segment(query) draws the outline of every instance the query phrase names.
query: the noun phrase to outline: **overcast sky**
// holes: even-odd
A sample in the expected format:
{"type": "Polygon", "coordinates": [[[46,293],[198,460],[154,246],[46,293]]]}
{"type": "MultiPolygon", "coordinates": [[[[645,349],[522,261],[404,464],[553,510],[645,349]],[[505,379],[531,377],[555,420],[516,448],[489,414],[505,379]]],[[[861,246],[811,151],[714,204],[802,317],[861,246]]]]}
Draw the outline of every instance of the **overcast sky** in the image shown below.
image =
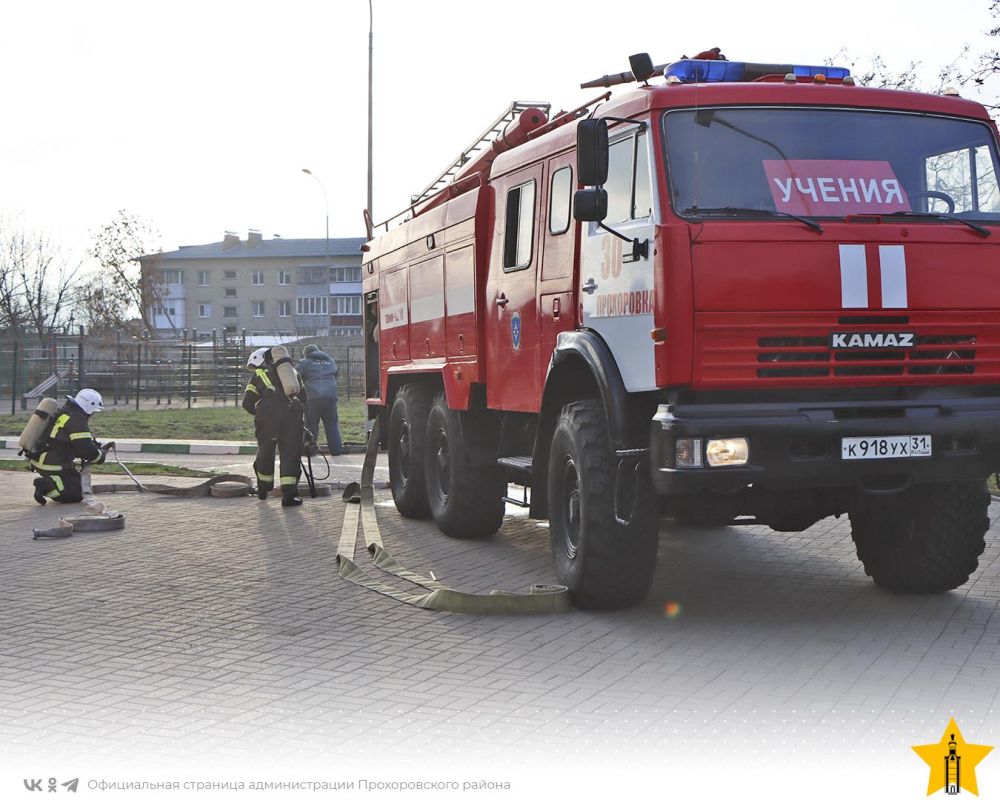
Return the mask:
{"type": "MultiPolygon", "coordinates": [[[[49,234],[67,250],[85,250],[90,234],[123,208],[147,218],[161,231],[164,249],[221,240],[223,230],[261,229],[265,236],[323,237],[325,209],[321,187],[300,170],[308,166],[322,181],[329,197],[330,236],[360,236],[366,192],[368,5],[364,0],[325,2],[187,2],[15,2],[4,0],[0,47],[5,115],[0,133],[0,213],[49,234]]],[[[819,64],[845,47],[860,58],[879,52],[892,68],[921,59],[930,77],[967,43],[983,48],[983,32],[993,25],[986,0],[951,0],[947,3],[847,0],[807,3],[698,2],[622,3],[464,0],[374,0],[375,58],[374,207],[377,220],[398,211],[512,100],[547,100],[566,109],[600,93],[578,89],[579,82],[628,68],[628,54],[648,50],[657,64],[718,45],[730,59],[819,64]]]]}

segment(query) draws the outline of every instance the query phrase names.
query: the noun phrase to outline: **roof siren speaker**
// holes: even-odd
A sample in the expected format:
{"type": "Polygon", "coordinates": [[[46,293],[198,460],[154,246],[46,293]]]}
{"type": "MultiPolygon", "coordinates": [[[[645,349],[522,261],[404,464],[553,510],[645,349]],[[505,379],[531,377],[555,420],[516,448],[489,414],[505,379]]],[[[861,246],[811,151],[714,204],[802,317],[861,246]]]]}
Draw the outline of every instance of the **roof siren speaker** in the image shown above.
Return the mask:
{"type": "Polygon", "coordinates": [[[629,61],[630,67],[635,80],[645,82],[656,73],[651,58],[648,53],[640,53],[629,56],[629,61]]]}

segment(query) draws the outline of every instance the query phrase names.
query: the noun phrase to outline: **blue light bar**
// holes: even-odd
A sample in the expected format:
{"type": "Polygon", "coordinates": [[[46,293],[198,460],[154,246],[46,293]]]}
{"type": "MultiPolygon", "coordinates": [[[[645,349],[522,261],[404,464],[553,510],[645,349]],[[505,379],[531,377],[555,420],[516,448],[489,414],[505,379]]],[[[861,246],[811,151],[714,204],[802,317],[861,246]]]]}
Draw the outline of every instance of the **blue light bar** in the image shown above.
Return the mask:
{"type": "Polygon", "coordinates": [[[819,74],[830,80],[842,80],[850,75],[849,69],[840,67],[781,64],[769,64],[727,61],[686,59],[668,65],[663,72],[666,78],[674,77],[684,83],[705,82],[743,82],[752,81],[768,75],[785,75],[792,72],[797,78],[812,78],[819,74]]]}
{"type": "Polygon", "coordinates": [[[701,82],[731,82],[744,80],[745,64],[741,62],[687,59],[672,63],[663,71],[666,78],[675,77],[684,83],[701,82]]]}
{"type": "Polygon", "coordinates": [[[850,75],[850,69],[841,67],[819,66],[793,65],[789,71],[798,77],[814,77],[817,75],[822,75],[831,80],[842,80],[850,75]]]}

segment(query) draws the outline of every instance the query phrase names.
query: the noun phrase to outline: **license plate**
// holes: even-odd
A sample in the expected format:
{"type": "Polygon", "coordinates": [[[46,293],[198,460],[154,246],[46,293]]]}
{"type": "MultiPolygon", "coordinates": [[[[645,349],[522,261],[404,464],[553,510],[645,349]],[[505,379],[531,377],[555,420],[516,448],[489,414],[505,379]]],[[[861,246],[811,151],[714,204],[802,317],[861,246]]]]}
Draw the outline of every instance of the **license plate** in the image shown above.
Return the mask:
{"type": "Polygon", "coordinates": [[[842,460],[850,460],[905,458],[919,458],[932,456],[931,435],[910,435],[904,436],[870,437],[842,437],[842,460]]]}

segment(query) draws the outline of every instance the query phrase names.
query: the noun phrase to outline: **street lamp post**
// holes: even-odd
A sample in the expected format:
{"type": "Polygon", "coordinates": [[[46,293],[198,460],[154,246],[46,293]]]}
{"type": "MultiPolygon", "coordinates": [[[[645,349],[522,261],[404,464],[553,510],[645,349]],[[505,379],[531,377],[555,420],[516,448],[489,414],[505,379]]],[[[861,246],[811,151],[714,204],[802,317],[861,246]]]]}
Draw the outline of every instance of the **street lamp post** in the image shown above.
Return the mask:
{"type": "Polygon", "coordinates": [[[327,266],[329,269],[329,210],[328,199],[324,184],[318,177],[307,168],[302,168],[302,172],[310,176],[319,184],[324,196],[325,212],[325,253],[327,266]]]}
{"type": "Polygon", "coordinates": [[[369,0],[370,25],[369,30],[368,96],[368,147],[367,154],[368,158],[367,167],[367,207],[369,214],[373,217],[373,179],[372,112],[373,105],[372,82],[373,44],[373,23],[372,0],[369,0]]]}

